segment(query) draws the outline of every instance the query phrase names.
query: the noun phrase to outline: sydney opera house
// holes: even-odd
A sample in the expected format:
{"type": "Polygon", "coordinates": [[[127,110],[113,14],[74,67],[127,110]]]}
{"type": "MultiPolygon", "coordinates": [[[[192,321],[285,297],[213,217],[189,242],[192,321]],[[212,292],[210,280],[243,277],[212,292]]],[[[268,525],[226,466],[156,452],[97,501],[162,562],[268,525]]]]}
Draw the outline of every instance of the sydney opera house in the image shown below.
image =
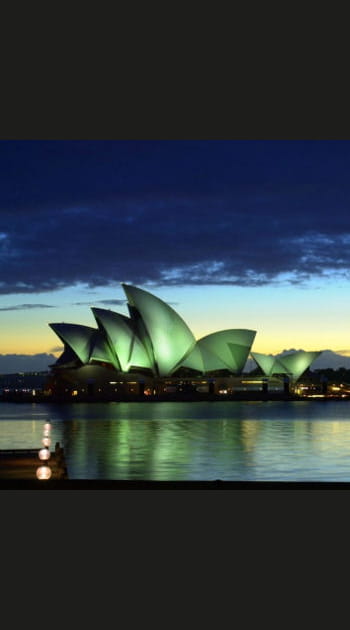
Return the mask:
{"type": "Polygon", "coordinates": [[[278,359],[273,356],[250,352],[257,332],[246,329],[233,329],[221,330],[196,339],[188,326],[176,311],[162,300],[147,291],[128,284],[122,284],[127,300],[128,316],[106,309],[91,307],[97,327],[68,323],[53,323],[49,324],[64,345],[63,352],[51,369],[51,385],[56,392],[69,395],[106,396],[110,398],[136,395],[149,396],[169,392],[187,391],[208,392],[228,392],[248,381],[241,378],[248,357],[253,358],[263,378],[259,383],[287,379],[292,383],[298,379],[321,352],[296,351],[278,359]]]}

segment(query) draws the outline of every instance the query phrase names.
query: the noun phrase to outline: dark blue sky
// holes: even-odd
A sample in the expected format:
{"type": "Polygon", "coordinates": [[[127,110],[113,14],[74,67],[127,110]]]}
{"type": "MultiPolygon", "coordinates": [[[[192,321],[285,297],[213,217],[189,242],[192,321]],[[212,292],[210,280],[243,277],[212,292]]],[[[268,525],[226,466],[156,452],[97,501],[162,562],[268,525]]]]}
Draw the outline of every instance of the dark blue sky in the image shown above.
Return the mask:
{"type": "Polygon", "coordinates": [[[150,282],[155,285],[222,284],[249,286],[269,284],[281,274],[287,274],[291,283],[298,283],[313,275],[338,273],[348,278],[350,259],[350,141],[113,141],[17,141],[0,141],[0,251],[1,263],[0,290],[1,294],[28,293],[51,290],[81,282],[94,287],[128,281],[142,286],[150,282]]]}
{"type": "Polygon", "coordinates": [[[174,306],[197,337],[226,328],[247,328],[257,331],[254,352],[276,353],[290,348],[310,350],[330,349],[350,355],[349,323],[350,319],[350,141],[113,141],[9,141],[0,141],[0,354],[31,354],[58,351],[57,340],[48,322],[67,322],[96,326],[90,306],[100,306],[128,314],[121,282],[127,282],[142,287],[174,306]]]}

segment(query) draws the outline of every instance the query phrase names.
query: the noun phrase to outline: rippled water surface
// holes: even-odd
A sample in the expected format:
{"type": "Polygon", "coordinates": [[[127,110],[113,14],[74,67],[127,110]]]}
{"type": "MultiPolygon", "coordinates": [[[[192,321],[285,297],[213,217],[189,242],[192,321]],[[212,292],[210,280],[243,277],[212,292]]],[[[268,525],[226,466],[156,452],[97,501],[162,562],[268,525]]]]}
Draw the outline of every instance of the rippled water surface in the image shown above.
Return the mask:
{"type": "Polygon", "coordinates": [[[223,402],[101,403],[79,403],[59,405],[0,403],[0,449],[15,448],[40,448],[44,422],[49,419],[52,424],[52,448],[58,441],[64,449],[69,478],[74,479],[208,480],[255,481],[350,481],[350,401],[246,402],[223,402]]]}

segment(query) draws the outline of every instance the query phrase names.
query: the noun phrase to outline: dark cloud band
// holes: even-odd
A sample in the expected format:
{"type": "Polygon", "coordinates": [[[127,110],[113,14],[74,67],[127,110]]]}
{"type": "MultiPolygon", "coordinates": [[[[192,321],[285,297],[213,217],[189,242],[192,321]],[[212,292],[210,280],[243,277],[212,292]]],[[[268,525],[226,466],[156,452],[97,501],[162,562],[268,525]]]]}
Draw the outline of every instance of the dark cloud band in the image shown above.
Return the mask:
{"type": "MultiPolygon", "coordinates": [[[[283,281],[298,285],[315,276],[327,277],[336,274],[348,278],[350,266],[350,187],[348,175],[350,163],[350,142],[314,141],[269,142],[201,141],[100,142],[0,143],[0,161],[4,182],[0,196],[0,262],[3,272],[0,277],[0,294],[45,292],[80,284],[90,287],[119,287],[121,281],[137,285],[221,285],[258,286],[283,281]]],[[[50,308],[45,305],[21,305],[1,310],[18,310],[22,308],[50,308]]],[[[104,304],[119,305],[121,301],[110,300],[104,304]]]]}

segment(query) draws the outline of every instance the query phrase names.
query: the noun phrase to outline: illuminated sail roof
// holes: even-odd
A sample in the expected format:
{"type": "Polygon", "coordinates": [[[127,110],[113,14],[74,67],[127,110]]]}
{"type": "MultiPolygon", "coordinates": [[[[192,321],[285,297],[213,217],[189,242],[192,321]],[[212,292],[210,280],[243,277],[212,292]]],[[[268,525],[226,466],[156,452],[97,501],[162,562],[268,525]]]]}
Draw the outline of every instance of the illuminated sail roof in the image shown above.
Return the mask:
{"type": "Polygon", "coordinates": [[[139,332],[147,350],[153,353],[155,369],[160,376],[165,376],[170,374],[178,367],[182,360],[196,344],[194,335],[179,315],[167,304],[150,293],[134,286],[123,284],[123,288],[126,294],[131,310],[136,309],[143,323],[143,328],[139,332]],[[144,339],[148,336],[148,342],[144,339]]]}
{"type": "Polygon", "coordinates": [[[271,376],[277,373],[285,373],[285,367],[279,362],[277,358],[273,356],[260,353],[252,352],[251,356],[266,376],[271,376]]]}
{"type": "Polygon", "coordinates": [[[271,376],[274,374],[289,374],[294,380],[298,380],[303,373],[308,369],[313,362],[321,353],[321,351],[316,351],[308,352],[302,350],[290,352],[291,353],[276,357],[253,352],[250,354],[266,376],[271,376]]]}
{"type": "Polygon", "coordinates": [[[67,323],[51,323],[50,326],[62,341],[70,347],[82,363],[89,363],[91,351],[95,340],[96,329],[87,326],[67,323]]]}
{"type": "MultiPolygon", "coordinates": [[[[207,335],[196,341],[192,332],[177,312],[162,300],[147,291],[128,284],[122,284],[127,300],[129,316],[123,315],[110,310],[93,307],[92,311],[97,323],[97,328],[75,324],[55,323],[49,325],[65,344],[65,349],[58,361],[61,367],[72,357],[68,350],[83,364],[94,362],[109,363],[114,369],[123,374],[134,371],[147,371],[155,376],[166,377],[176,373],[182,368],[191,369],[203,375],[220,370],[226,370],[235,375],[242,373],[257,332],[245,329],[232,329],[217,331],[207,335]]],[[[276,357],[259,353],[250,354],[265,375],[290,374],[296,381],[321,352],[295,351],[283,356],[276,357]]]]}
{"type": "Polygon", "coordinates": [[[256,334],[255,331],[240,329],[230,329],[213,333],[206,336],[197,341],[197,346],[201,352],[205,371],[212,371],[220,369],[227,369],[231,372],[237,374],[241,373],[247,360],[250,350],[256,334]]]}
{"type": "Polygon", "coordinates": [[[152,368],[152,364],[142,343],[138,337],[134,329],[134,322],[129,318],[125,316],[106,309],[96,308],[92,308],[93,313],[100,329],[104,331],[109,344],[118,362],[118,367],[121,371],[126,372],[134,365],[140,367],[152,368]]]}
{"type": "Polygon", "coordinates": [[[279,361],[285,368],[287,373],[291,373],[296,381],[305,371],[311,364],[321,353],[320,351],[309,352],[303,351],[298,351],[279,357],[279,361]]]}
{"type": "Polygon", "coordinates": [[[112,364],[116,369],[120,369],[120,365],[114,352],[107,340],[104,334],[103,334],[97,329],[94,336],[91,341],[92,341],[92,345],[90,353],[90,357],[89,362],[94,361],[107,362],[112,364]]]}

